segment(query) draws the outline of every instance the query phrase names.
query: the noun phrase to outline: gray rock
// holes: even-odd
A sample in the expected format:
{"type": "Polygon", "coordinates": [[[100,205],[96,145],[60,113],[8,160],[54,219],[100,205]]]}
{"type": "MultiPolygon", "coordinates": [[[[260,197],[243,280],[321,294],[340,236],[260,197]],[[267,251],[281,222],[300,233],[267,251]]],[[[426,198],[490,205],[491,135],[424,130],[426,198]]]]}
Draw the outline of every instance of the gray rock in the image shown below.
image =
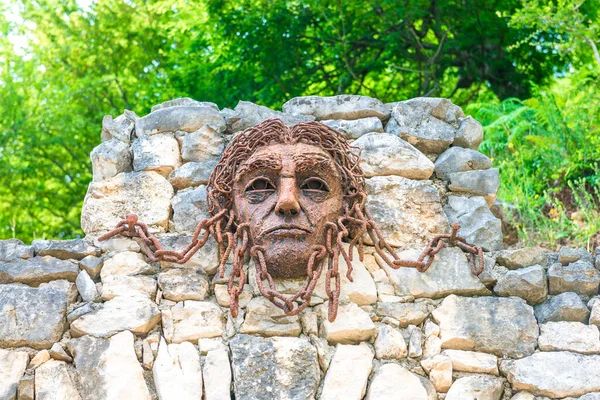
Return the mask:
{"type": "Polygon", "coordinates": [[[487,251],[499,250],[502,246],[503,239],[500,220],[493,216],[484,198],[482,197],[459,197],[450,195],[448,198],[448,203],[443,209],[450,223],[459,222],[461,226],[458,235],[463,236],[468,243],[478,245],[487,251]]]}
{"type": "Polygon", "coordinates": [[[600,301],[597,300],[591,304],[591,311],[589,321],[589,323],[598,326],[600,329],[600,301]]]}
{"type": "Polygon", "coordinates": [[[392,175],[396,175],[411,179],[429,179],[433,172],[434,165],[428,158],[415,148],[397,136],[385,133],[369,133],[362,136],[351,144],[362,149],[361,156],[361,166],[366,177],[392,175]]]}
{"type": "Polygon", "coordinates": [[[133,160],[133,171],[154,171],[165,177],[166,177],[175,169],[181,165],[181,160],[179,147],[179,143],[172,133],[166,133],[149,136],[142,136],[134,141],[132,146],[133,160]]]}
{"type": "Polygon", "coordinates": [[[217,104],[210,102],[203,102],[199,101],[186,97],[182,97],[163,102],[150,108],[152,113],[158,110],[168,108],[182,106],[186,106],[191,107],[195,106],[200,107],[207,107],[212,108],[218,111],[218,107],[217,104]]]}
{"type": "Polygon", "coordinates": [[[531,304],[539,304],[546,300],[548,289],[544,268],[538,265],[507,272],[503,277],[499,279],[494,289],[495,293],[500,296],[517,296],[522,298],[531,304]]]}
{"type": "Polygon", "coordinates": [[[394,303],[378,302],[376,310],[377,314],[382,317],[390,317],[400,321],[400,327],[404,328],[410,325],[420,325],[429,314],[426,304],[422,303],[406,303],[392,302],[394,303]]]}
{"type": "Polygon", "coordinates": [[[546,258],[547,251],[541,248],[535,247],[529,247],[513,250],[503,250],[497,253],[496,262],[500,265],[512,270],[537,265],[546,266],[547,262],[547,256],[546,258]]]}
{"type": "Polygon", "coordinates": [[[460,147],[451,147],[442,153],[435,161],[435,173],[438,178],[448,181],[450,173],[478,170],[486,170],[492,167],[492,162],[487,156],[475,150],[467,149],[460,147]]]}
{"type": "Polygon", "coordinates": [[[34,240],[32,243],[37,256],[51,256],[62,260],[71,259],[80,260],[89,255],[98,256],[100,255],[100,249],[90,245],[82,239],[75,239],[71,240],[34,240]]]}
{"type": "Polygon", "coordinates": [[[501,371],[505,374],[515,390],[526,390],[538,396],[547,396],[553,398],[562,398],[568,396],[579,396],[586,393],[600,390],[600,355],[583,355],[567,352],[538,352],[528,357],[517,360],[506,360],[501,363],[501,371]]]}
{"type": "Polygon", "coordinates": [[[87,272],[84,270],[78,274],[76,281],[76,285],[80,295],[81,295],[83,301],[88,302],[94,301],[98,296],[98,292],[94,283],[87,272]]]}
{"type": "Polygon", "coordinates": [[[9,400],[16,399],[18,385],[25,372],[28,363],[29,357],[27,353],[23,351],[11,351],[0,349],[0,399],[7,399],[9,400]]]}
{"type": "Polygon", "coordinates": [[[241,333],[258,335],[266,337],[277,336],[298,336],[301,332],[301,328],[298,316],[287,316],[277,307],[268,300],[262,296],[253,298],[248,304],[246,308],[246,316],[240,330],[241,333]]]}
{"type": "Polygon", "coordinates": [[[453,145],[472,149],[477,150],[483,139],[483,129],[481,124],[470,116],[463,118],[459,118],[459,127],[458,127],[453,145]]]}
{"type": "Polygon", "coordinates": [[[453,383],[446,396],[446,400],[465,400],[469,399],[480,400],[501,400],[504,387],[504,379],[502,378],[486,375],[474,375],[466,377],[462,377],[458,379],[453,383]]]}
{"type": "Polygon", "coordinates": [[[49,360],[36,369],[35,374],[35,398],[39,400],[61,399],[80,400],[82,399],[76,385],[75,372],[72,366],[63,361],[49,360]]]}
{"type": "Polygon", "coordinates": [[[163,309],[162,314],[162,322],[164,335],[168,343],[180,343],[186,341],[197,343],[199,339],[221,337],[225,330],[225,316],[223,310],[214,303],[207,301],[198,301],[188,300],[177,304],[169,309],[163,309]]]}
{"type": "Polygon", "coordinates": [[[181,148],[182,158],[184,162],[206,162],[218,160],[223,152],[225,145],[224,137],[217,131],[209,127],[204,127],[196,131],[186,134],[183,138],[181,148]]]}
{"type": "Polygon", "coordinates": [[[67,316],[67,322],[70,324],[77,319],[83,315],[90,313],[102,307],[102,303],[87,303],[82,306],[70,312],[67,316]]]}
{"type": "Polygon", "coordinates": [[[133,112],[126,110],[124,114],[119,116],[114,119],[109,115],[104,116],[102,123],[102,140],[105,141],[115,139],[127,144],[131,142],[131,137],[137,117],[133,112]]]}
{"type": "Polygon", "coordinates": [[[11,261],[21,259],[28,259],[34,257],[34,250],[33,246],[29,246],[25,245],[22,241],[12,238],[14,239],[0,240],[0,262],[7,261],[11,261]]]}
{"type": "Polygon", "coordinates": [[[268,119],[275,118],[279,119],[288,126],[303,122],[313,121],[315,117],[302,115],[294,115],[287,113],[273,110],[267,107],[262,106],[249,102],[243,101],[239,101],[235,108],[227,119],[229,132],[234,133],[254,126],[268,119]]]}
{"type": "Polygon", "coordinates": [[[365,96],[353,95],[340,95],[327,97],[311,96],[297,97],[290,100],[284,104],[282,108],[284,113],[308,115],[314,116],[316,120],[343,119],[348,120],[352,120],[370,117],[376,117],[382,120],[387,120],[391,112],[382,102],[376,99],[365,96]]]}
{"type": "Polygon", "coordinates": [[[202,185],[197,188],[181,191],[176,194],[172,201],[173,213],[173,219],[175,231],[179,233],[193,233],[196,227],[201,220],[206,218],[210,218],[208,211],[206,185],[202,185]]]}
{"type": "MultiPolygon", "coordinates": [[[[202,248],[197,251],[188,261],[183,264],[179,264],[166,261],[160,261],[161,270],[166,270],[170,268],[176,268],[201,267],[208,275],[214,275],[217,271],[219,263],[219,253],[218,246],[215,240],[211,236],[202,248]]],[[[180,252],[190,244],[192,239],[191,235],[167,235],[163,236],[158,236],[158,240],[164,248],[180,252]]],[[[226,280],[227,283],[228,276],[226,280]]]]}
{"type": "Polygon", "coordinates": [[[378,328],[377,337],[374,344],[375,352],[377,359],[402,359],[407,357],[407,346],[401,332],[385,324],[381,324],[378,328]]]}
{"type": "Polygon", "coordinates": [[[590,312],[586,306],[576,293],[567,292],[569,293],[563,293],[553,297],[541,304],[535,307],[535,314],[536,318],[540,324],[550,321],[577,321],[585,323],[590,315],[590,312]]]}
{"type": "Polygon", "coordinates": [[[483,170],[459,172],[450,173],[449,176],[450,180],[449,189],[454,192],[459,192],[482,196],[496,195],[499,187],[499,171],[496,167],[491,169],[483,170]]]}
{"type": "Polygon", "coordinates": [[[66,328],[66,316],[67,306],[72,288],[72,284],[66,281],[55,281],[49,284],[42,284],[38,289],[19,284],[0,285],[0,340],[0,347],[17,347],[26,346],[38,349],[45,349],[50,348],[52,344],[60,340],[66,328]]]}
{"type": "Polygon", "coordinates": [[[209,160],[200,162],[189,162],[184,164],[170,173],[168,179],[173,187],[178,190],[200,185],[207,185],[210,175],[214,169],[218,162],[218,159],[209,160]]]}
{"type": "Polygon", "coordinates": [[[588,261],[580,260],[564,266],[559,263],[554,264],[548,268],[549,290],[550,294],[558,294],[566,292],[572,292],[586,296],[592,296],[597,295],[600,284],[600,272],[588,261]]]}
{"type": "Polygon", "coordinates": [[[406,399],[433,400],[438,400],[435,389],[429,380],[410,371],[401,365],[390,363],[382,365],[376,372],[371,382],[366,400],[395,399],[399,398],[406,399]]]}
{"type": "Polygon", "coordinates": [[[317,352],[307,339],[279,337],[275,338],[264,338],[245,335],[237,335],[230,342],[234,383],[235,398],[239,400],[307,399],[314,398],[318,389],[320,372],[317,357],[317,352]]]}
{"type": "Polygon", "coordinates": [[[175,106],[157,110],[146,116],[139,119],[136,123],[135,129],[137,136],[158,134],[159,133],[180,131],[191,132],[197,131],[206,125],[218,132],[223,132],[226,127],[225,121],[217,109],[210,106],[175,106]]]}
{"type": "Polygon", "coordinates": [[[129,145],[117,139],[112,139],[102,143],[94,148],[90,154],[93,174],[93,181],[97,182],[109,178],[113,177],[122,172],[128,172],[132,170],[132,159],[129,145]]]}
{"type": "Polygon", "coordinates": [[[414,325],[410,325],[406,331],[410,334],[408,346],[408,356],[411,358],[416,358],[421,357],[423,353],[422,346],[423,336],[422,332],[419,327],[414,325]]]}
{"type": "Polygon", "coordinates": [[[201,268],[197,267],[186,268],[173,268],[165,272],[161,272],[158,276],[158,284],[162,292],[164,298],[174,301],[193,300],[203,300],[207,297],[209,289],[208,276],[201,268]]]}
{"type": "Polygon", "coordinates": [[[324,120],[320,122],[340,132],[349,140],[357,139],[365,134],[373,132],[384,132],[381,120],[376,117],[370,117],[354,120],[324,120]]]}
{"type": "Polygon", "coordinates": [[[561,246],[559,253],[559,262],[563,265],[567,265],[576,262],[580,260],[586,261],[593,264],[594,262],[592,256],[586,249],[582,247],[578,248],[572,248],[565,246],[561,246]]]}
{"type": "Polygon", "coordinates": [[[49,256],[43,257],[35,257],[31,259],[25,260],[20,259],[15,261],[5,262],[0,262],[0,284],[5,283],[23,283],[31,286],[35,286],[55,280],[65,279],[71,282],[75,282],[79,269],[77,264],[69,260],[62,260],[49,256]]]}
{"type": "Polygon", "coordinates": [[[481,351],[511,357],[520,357],[534,353],[539,332],[533,309],[524,300],[512,297],[508,298],[485,297],[475,298],[460,297],[452,295],[445,299],[437,309],[432,312],[433,317],[440,327],[440,337],[442,341],[442,348],[481,351]]]}
{"type": "Polygon", "coordinates": [[[80,269],[85,270],[89,274],[91,278],[95,279],[99,277],[103,266],[104,260],[100,257],[91,256],[87,256],[79,261],[79,265],[80,269]]]}
{"type": "Polygon", "coordinates": [[[545,351],[568,351],[586,354],[596,354],[600,353],[600,336],[598,327],[594,325],[586,325],[580,322],[571,322],[561,321],[559,322],[549,322],[540,325],[541,332],[538,341],[540,350],[545,351]]]}

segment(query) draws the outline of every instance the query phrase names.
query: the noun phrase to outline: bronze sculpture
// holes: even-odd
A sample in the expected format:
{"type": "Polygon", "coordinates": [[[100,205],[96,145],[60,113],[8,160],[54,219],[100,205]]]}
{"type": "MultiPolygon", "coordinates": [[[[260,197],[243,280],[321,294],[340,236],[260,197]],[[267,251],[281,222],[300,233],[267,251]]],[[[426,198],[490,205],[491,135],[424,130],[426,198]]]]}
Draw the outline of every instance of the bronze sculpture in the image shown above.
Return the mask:
{"type": "Polygon", "coordinates": [[[153,249],[148,255],[149,259],[184,263],[213,236],[218,243],[221,257],[219,266],[220,276],[224,277],[224,266],[233,251],[233,271],[229,277],[228,288],[231,314],[235,318],[238,312],[238,300],[246,279],[243,264],[247,254],[253,259],[257,270],[257,283],[260,293],[289,315],[296,315],[307,306],[326,262],[326,291],[329,298],[329,321],[336,319],[340,285],[338,266],[340,254],[348,266],[347,278],[351,281],[353,248],[357,248],[361,261],[363,257],[363,236],[367,234],[381,257],[392,268],[413,267],[423,272],[431,265],[434,257],[444,245],[445,239],[469,253],[472,273],[479,275],[483,269],[483,255],[481,247],[467,245],[462,237],[457,236],[458,226],[454,224],[452,234],[436,235],[417,261],[401,260],[385,241],[365,206],[367,198],[364,175],[361,168],[359,150],[349,145],[341,133],[319,122],[303,122],[287,128],[279,119],[270,119],[240,133],[229,144],[211,175],[207,187],[210,218],[200,221],[195,231],[190,245],[180,252],[164,250],[156,238],[149,234],[146,225],[137,221],[136,215],[130,215],[118,224],[116,229],[98,239],[105,240],[117,234],[140,237],[153,249]],[[274,280],[282,278],[307,278],[300,292],[292,296],[285,295],[277,291],[274,280]],[[347,251],[341,243],[345,241],[350,244],[347,251]],[[479,259],[477,268],[474,255],[479,259]]]}

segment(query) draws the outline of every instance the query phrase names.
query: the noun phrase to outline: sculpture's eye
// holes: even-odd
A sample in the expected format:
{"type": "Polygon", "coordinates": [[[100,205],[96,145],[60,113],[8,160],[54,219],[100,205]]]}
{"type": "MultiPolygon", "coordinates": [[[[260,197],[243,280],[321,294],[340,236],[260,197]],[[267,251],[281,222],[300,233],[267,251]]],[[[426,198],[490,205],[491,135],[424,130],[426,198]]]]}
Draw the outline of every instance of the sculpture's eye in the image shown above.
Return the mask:
{"type": "Polygon", "coordinates": [[[316,191],[329,192],[329,189],[325,182],[320,179],[316,178],[309,178],[301,185],[301,189],[303,190],[316,191]]]}
{"type": "Polygon", "coordinates": [[[273,190],[275,189],[273,185],[266,179],[262,178],[258,178],[254,180],[246,187],[246,192],[257,191],[268,191],[273,190]]]}

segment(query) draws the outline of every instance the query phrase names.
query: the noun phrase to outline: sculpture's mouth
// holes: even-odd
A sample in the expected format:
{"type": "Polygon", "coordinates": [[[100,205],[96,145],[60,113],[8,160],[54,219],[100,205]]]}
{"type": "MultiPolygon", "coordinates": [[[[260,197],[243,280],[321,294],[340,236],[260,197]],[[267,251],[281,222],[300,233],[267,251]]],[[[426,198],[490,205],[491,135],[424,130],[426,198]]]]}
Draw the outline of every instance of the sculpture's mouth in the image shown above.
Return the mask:
{"type": "Polygon", "coordinates": [[[296,225],[284,224],[285,225],[280,225],[266,229],[261,235],[262,236],[268,235],[284,237],[294,237],[298,236],[305,235],[312,233],[310,229],[296,225]]]}

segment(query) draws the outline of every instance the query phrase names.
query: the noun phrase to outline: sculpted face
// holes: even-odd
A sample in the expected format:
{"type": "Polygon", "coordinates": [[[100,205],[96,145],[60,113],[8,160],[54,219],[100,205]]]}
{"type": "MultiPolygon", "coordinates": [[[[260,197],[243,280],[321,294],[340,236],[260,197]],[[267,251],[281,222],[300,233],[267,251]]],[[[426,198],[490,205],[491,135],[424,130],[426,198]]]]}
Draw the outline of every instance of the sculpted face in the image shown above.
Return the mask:
{"type": "Polygon", "coordinates": [[[249,223],[250,239],[251,244],[263,247],[268,272],[275,278],[306,278],[306,268],[309,257],[314,251],[314,245],[325,245],[326,225],[329,221],[335,223],[343,208],[343,199],[340,173],[331,156],[319,147],[312,145],[299,143],[297,144],[275,144],[258,148],[238,169],[233,188],[233,205],[238,224],[249,223]]]}

